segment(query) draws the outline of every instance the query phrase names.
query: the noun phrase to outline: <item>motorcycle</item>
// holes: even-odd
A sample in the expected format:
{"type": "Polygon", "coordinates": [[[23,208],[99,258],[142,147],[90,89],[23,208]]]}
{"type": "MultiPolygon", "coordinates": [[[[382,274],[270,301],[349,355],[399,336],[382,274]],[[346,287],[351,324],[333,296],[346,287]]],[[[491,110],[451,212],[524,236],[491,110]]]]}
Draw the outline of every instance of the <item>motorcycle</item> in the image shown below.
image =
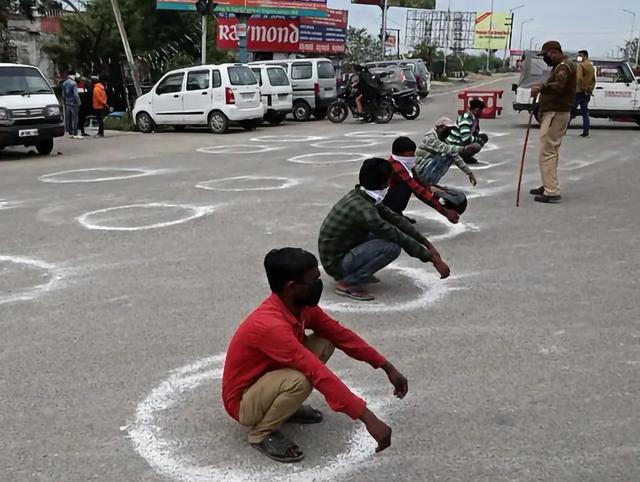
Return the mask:
{"type": "Polygon", "coordinates": [[[392,119],[394,112],[393,100],[389,91],[385,89],[381,90],[376,98],[363,103],[364,114],[358,113],[356,105],[355,96],[350,88],[346,88],[343,92],[339,94],[337,99],[328,106],[327,113],[327,118],[333,123],[342,123],[347,117],[350,111],[354,118],[372,119],[374,122],[382,124],[388,123],[392,119]]]}
{"type": "Polygon", "coordinates": [[[394,110],[408,120],[413,120],[419,117],[421,111],[418,97],[414,89],[407,89],[392,94],[392,99],[394,110]]]}

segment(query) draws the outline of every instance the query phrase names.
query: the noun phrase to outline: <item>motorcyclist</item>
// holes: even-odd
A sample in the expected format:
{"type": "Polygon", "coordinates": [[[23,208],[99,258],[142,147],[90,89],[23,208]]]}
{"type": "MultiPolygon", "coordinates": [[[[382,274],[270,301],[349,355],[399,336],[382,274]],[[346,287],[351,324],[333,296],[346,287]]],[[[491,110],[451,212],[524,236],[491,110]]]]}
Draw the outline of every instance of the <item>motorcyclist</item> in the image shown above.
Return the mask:
{"type": "Polygon", "coordinates": [[[358,81],[357,88],[360,95],[356,97],[356,107],[359,114],[364,114],[363,101],[368,103],[375,99],[381,87],[382,87],[380,81],[373,76],[366,66],[357,65],[355,69],[358,76],[358,81]]]}

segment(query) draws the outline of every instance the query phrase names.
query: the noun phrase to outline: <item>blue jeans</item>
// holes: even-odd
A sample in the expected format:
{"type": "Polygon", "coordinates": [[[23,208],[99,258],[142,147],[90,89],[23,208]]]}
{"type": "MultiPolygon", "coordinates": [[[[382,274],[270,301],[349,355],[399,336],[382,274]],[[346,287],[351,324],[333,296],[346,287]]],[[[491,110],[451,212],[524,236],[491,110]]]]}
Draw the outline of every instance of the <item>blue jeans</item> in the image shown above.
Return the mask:
{"type": "Polygon", "coordinates": [[[66,130],[69,135],[77,135],[78,122],[79,110],[79,105],[71,104],[67,104],[65,111],[65,120],[66,130]]]}
{"type": "Polygon", "coordinates": [[[415,168],[418,179],[423,185],[429,185],[438,184],[441,179],[448,171],[453,161],[453,156],[446,154],[441,154],[439,155],[434,155],[425,163],[415,168]]]}
{"type": "Polygon", "coordinates": [[[348,252],[341,261],[341,265],[343,276],[340,281],[347,284],[359,284],[367,281],[378,271],[391,263],[400,256],[401,248],[394,243],[375,238],[371,238],[365,242],[355,247],[348,252]]]}
{"type": "Polygon", "coordinates": [[[590,119],[589,114],[588,105],[590,101],[590,95],[582,92],[578,92],[572,109],[572,113],[571,117],[573,118],[577,116],[578,106],[581,112],[583,121],[582,125],[583,133],[588,135],[590,128],[590,119]]]}

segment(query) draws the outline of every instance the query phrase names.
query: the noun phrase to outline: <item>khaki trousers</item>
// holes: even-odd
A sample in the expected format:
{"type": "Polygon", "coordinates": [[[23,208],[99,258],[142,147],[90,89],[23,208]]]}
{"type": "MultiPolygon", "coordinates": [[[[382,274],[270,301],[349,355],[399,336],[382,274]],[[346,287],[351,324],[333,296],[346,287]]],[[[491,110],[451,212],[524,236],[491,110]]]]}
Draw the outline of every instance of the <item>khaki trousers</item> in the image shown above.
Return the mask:
{"type": "MultiPolygon", "coordinates": [[[[259,379],[248,389],[244,393],[240,404],[239,421],[244,426],[251,427],[248,438],[250,443],[259,443],[272,432],[277,430],[285,421],[299,409],[312,392],[313,386],[301,372],[288,368],[268,372],[259,379]]],[[[306,338],[304,345],[324,363],[328,361],[335,348],[330,342],[314,334],[306,338]]]]}
{"type": "Polygon", "coordinates": [[[563,138],[566,133],[570,118],[570,112],[544,112],[542,115],[540,129],[540,150],[539,163],[545,195],[551,196],[560,195],[560,190],[557,175],[557,169],[559,157],[559,150],[563,138]]]}

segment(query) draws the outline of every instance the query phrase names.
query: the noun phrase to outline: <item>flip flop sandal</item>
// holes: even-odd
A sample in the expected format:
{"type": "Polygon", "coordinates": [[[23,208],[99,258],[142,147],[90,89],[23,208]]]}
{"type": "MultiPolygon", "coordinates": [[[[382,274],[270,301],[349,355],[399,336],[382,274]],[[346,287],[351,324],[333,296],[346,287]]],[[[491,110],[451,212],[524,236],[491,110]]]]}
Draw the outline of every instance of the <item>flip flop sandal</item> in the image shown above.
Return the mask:
{"type": "Polygon", "coordinates": [[[375,296],[359,288],[354,287],[345,289],[337,287],[335,287],[335,293],[339,295],[344,296],[360,301],[370,301],[375,299],[375,296]]]}
{"type": "Polygon", "coordinates": [[[282,433],[278,431],[274,431],[259,443],[252,443],[251,445],[256,449],[273,460],[283,463],[293,463],[298,462],[304,459],[304,454],[293,456],[287,455],[287,452],[291,449],[299,449],[299,447],[282,433]]]}
{"type": "Polygon", "coordinates": [[[314,408],[308,405],[303,405],[290,417],[284,423],[307,424],[315,424],[323,422],[323,415],[321,411],[314,408]]]}

